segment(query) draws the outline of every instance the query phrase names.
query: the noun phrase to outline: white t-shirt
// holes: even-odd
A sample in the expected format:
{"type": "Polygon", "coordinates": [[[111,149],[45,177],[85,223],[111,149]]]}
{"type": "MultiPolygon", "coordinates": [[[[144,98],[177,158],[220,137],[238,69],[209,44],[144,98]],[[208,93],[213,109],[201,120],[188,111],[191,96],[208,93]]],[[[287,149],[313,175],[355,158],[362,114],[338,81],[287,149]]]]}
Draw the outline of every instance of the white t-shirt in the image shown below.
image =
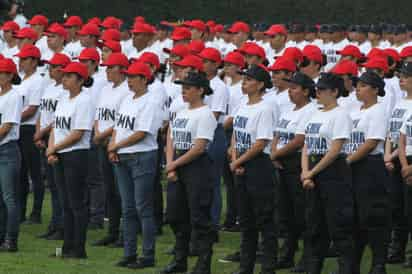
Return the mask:
{"type": "Polygon", "coordinates": [[[21,119],[22,108],[23,108],[21,97],[18,91],[14,88],[13,88],[5,94],[0,96],[0,128],[6,123],[12,123],[13,125],[11,129],[6,136],[0,139],[0,145],[6,144],[11,141],[17,141],[19,138],[19,126],[21,119]]]}
{"type": "Polygon", "coordinates": [[[209,106],[213,113],[214,112],[218,112],[221,114],[220,115],[218,119],[218,124],[223,123],[227,111],[227,107],[229,102],[229,92],[224,82],[217,76],[214,77],[214,78],[210,80],[210,86],[213,91],[213,94],[204,98],[204,102],[209,106]]]}
{"type": "Polygon", "coordinates": [[[83,49],[83,48],[79,40],[77,41],[72,41],[66,44],[64,50],[72,60],[80,55],[80,54],[83,49]]]}
{"type": "Polygon", "coordinates": [[[407,115],[408,113],[412,108],[412,100],[402,99],[394,108],[393,110],[389,121],[388,130],[389,131],[388,136],[391,140],[392,144],[397,145],[399,144],[399,138],[400,134],[399,131],[402,126],[403,122],[407,119],[407,115]]]}
{"type": "Polygon", "coordinates": [[[147,93],[138,98],[134,99],[134,94],[127,95],[121,102],[116,118],[115,126],[114,128],[116,132],[115,139],[117,143],[129,137],[139,131],[146,133],[144,138],[135,144],[119,149],[117,153],[121,154],[141,152],[152,151],[158,149],[157,136],[158,131],[161,126],[161,112],[159,106],[151,101],[150,95],[147,93]]]}
{"type": "Polygon", "coordinates": [[[16,65],[18,64],[19,58],[15,56],[19,51],[18,47],[16,46],[10,48],[7,44],[8,43],[5,43],[5,47],[2,50],[1,55],[2,53],[5,58],[12,58],[16,65]]]}
{"type": "Polygon", "coordinates": [[[354,111],[359,111],[362,105],[362,102],[357,99],[356,93],[355,91],[351,91],[347,97],[339,97],[338,100],[338,105],[342,107],[349,113],[353,112],[354,111]]]}
{"type": "Polygon", "coordinates": [[[94,111],[93,106],[91,103],[91,97],[83,90],[80,94],[73,98],[68,95],[61,97],[55,111],[54,136],[54,140],[55,144],[59,144],[70,135],[73,130],[84,130],[82,138],[76,143],[57,152],[61,153],[90,148],[90,141],[94,118],[94,111]]]}
{"type": "Polygon", "coordinates": [[[53,123],[55,119],[54,115],[57,107],[58,102],[62,96],[68,96],[68,92],[63,89],[62,85],[56,86],[56,82],[46,87],[40,102],[39,110],[40,112],[40,128],[42,129],[47,127],[53,123]]]}
{"type": "Polygon", "coordinates": [[[228,115],[229,117],[233,117],[235,113],[238,109],[242,101],[242,98],[247,97],[247,95],[243,94],[242,87],[242,81],[239,81],[239,82],[233,85],[228,84],[227,86],[229,93],[230,99],[229,97],[228,111],[228,115]]]}
{"type": "Polygon", "coordinates": [[[37,41],[36,41],[35,45],[40,51],[42,55],[42,58],[43,56],[49,48],[47,42],[47,36],[43,36],[37,41]]]}
{"type": "MultiPolygon", "coordinates": [[[[266,140],[270,141],[273,140],[274,125],[272,111],[267,103],[263,100],[260,102],[252,105],[246,104],[242,104],[234,117],[233,126],[233,132],[235,140],[235,148],[240,155],[244,153],[251,148],[254,143],[258,140],[266,140]]],[[[271,145],[269,141],[263,152],[270,155],[270,149],[271,145]]]]}
{"type": "Polygon", "coordinates": [[[303,132],[308,121],[312,116],[317,109],[314,103],[309,103],[301,108],[297,110],[293,110],[281,114],[279,121],[277,125],[276,132],[275,132],[278,137],[277,150],[283,147],[296,137],[295,136],[296,132],[303,132]]]}
{"type": "MultiPolygon", "coordinates": [[[[21,95],[23,99],[23,112],[31,106],[39,106],[41,98],[43,94],[45,83],[43,78],[40,73],[36,72],[28,78],[22,81],[20,85],[16,86],[21,95]]],[[[38,109],[35,114],[27,120],[21,123],[21,125],[35,125],[39,115],[38,109]]]]}
{"type": "Polygon", "coordinates": [[[406,136],[406,145],[405,150],[406,156],[411,156],[412,154],[412,115],[410,111],[408,114],[408,117],[404,122],[401,127],[400,132],[406,136]]]}
{"type": "Polygon", "coordinates": [[[119,109],[121,103],[124,98],[128,95],[132,94],[128,87],[127,81],[126,80],[116,87],[113,87],[113,83],[110,83],[103,87],[103,88],[100,92],[96,107],[95,116],[95,120],[98,121],[98,131],[102,132],[114,126],[116,118],[116,113],[119,109]]]}
{"type": "Polygon", "coordinates": [[[152,84],[151,83],[148,87],[148,93],[150,96],[153,103],[158,104],[162,112],[162,119],[163,121],[167,121],[169,116],[168,115],[168,108],[167,106],[168,98],[165,87],[161,81],[157,79],[155,79],[152,84]]]}
{"type": "Polygon", "coordinates": [[[273,96],[276,101],[279,108],[280,113],[283,113],[288,112],[294,109],[295,105],[292,103],[290,99],[288,90],[283,90],[285,91],[280,92],[275,88],[264,94],[263,98],[266,100],[268,98],[273,96]]]}
{"type": "Polygon", "coordinates": [[[305,143],[307,147],[307,155],[323,155],[327,153],[331,145],[332,141],[339,139],[349,139],[352,127],[352,121],[348,113],[343,108],[339,106],[326,112],[321,110],[315,111],[305,127],[305,130],[300,132],[296,132],[296,134],[305,134],[305,143]]]}
{"type": "Polygon", "coordinates": [[[207,105],[194,109],[186,108],[178,112],[175,119],[170,123],[171,133],[171,137],[173,141],[173,147],[177,150],[190,150],[194,146],[196,139],[205,139],[209,141],[209,142],[213,140],[215,130],[217,126],[217,122],[213,113],[207,105]]]}
{"type": "Polygon", "coordinates": [[[344,149],[345,153],[351,154],[357,151],[360,146],[364,144],[366,140],[370,139],[379,140],[379,142],[375,149],[369,153],[370,155],[383,154],[384,152],[384,141],[386,136],[387,122],[387,117],[385,113],[385,109],[383,105],[378,103],[366,109],[364,109],[353,112],[350,114],[352,121],[352,130],[349,142],[345,144],[344,149]]]}

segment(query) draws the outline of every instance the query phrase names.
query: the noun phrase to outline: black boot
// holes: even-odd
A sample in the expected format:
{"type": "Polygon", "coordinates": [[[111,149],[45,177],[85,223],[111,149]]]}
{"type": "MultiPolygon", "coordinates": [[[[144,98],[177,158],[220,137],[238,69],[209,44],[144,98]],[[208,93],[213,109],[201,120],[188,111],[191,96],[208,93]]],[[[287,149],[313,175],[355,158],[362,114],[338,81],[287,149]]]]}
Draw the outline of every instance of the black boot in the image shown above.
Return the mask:
{"type": "Polygon", "coordinates": [[[123,257],[119,262],[117,262],[115,266],[122,267],[127,267],[127,265],[131,263],[136,262],[137,258],[136,256],[131,256],[127,257],[123,257]]]}
{"type": "Polygon", "coordinates": [[[386,262],[389,264],[396,264],[403,263],[405,260],[405,251],[407,243],[408,233],[396,231],[396,233],[394,230],[393,237],[393,238],[388,251],[388,254],[386,262]]]}
{"type": "Polygon", "coordinates": [[[57,230],[51,235],[46,238],[48,240],[63,240],[64,238],[64,234],[63,229],[59,229],[57,230]]]}
{"type": "Polygon", "coordinates": [[[369,274],[387,274],[386,269],[384,264],[375,264],[377,265],[373,265],[371,271],[370,270],[369,274]]]}
{"type": "Polygon", "coordinates": [[[178,258],[176,255],[173,260],[159,273],[162,274],[168,274],[186,272],[187,270],[187,258],[178,258]]]}
{"type": "Polygon", "coordinates": [[[117,237],[113,235],[107,235],[107,236],[91,244],[93,246],[106,246],[115,243],[117,241],[117,237]]]}
{"type": "Polygon", "coordinates": [[[408,268],[412,268],[412,256],[409,256],[406,260],[403,266],[403,267],[408,268]]]}
{"type": "Polygon", "coordinates": [[[0,247],[0,252],[17,252],[18,250],[17,244],[17,240],[5,240],[1,246],[0,247]]]}
{"type": "Polygon", "coordinates": [[[294,258],[295,252],[297,248],[297,244],[296,241],[290,240],[286,240],[281,248],[280,255],[277,265],[277,269],[283,269],[290,268],[294,266],[294,258]]]}
{"type": "Polygon", "coordinates": [[[193,269],[190,273],[191,274],[210,274],[211,272],[211,268],[212,248],[212,244],[214,240],[213,237],[214,235],[204,235],[198,240],[199,248],[199,253],[200,253],[197,261],[193,269]]]}

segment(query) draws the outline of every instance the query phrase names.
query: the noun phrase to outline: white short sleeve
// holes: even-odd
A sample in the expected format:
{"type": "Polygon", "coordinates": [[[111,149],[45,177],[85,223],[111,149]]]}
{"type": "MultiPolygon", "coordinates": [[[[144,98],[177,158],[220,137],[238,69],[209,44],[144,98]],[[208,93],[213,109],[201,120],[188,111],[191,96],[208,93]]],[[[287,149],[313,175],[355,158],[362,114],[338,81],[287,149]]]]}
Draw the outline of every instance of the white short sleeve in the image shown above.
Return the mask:
{"type": "Polygon", "coordinates": [[[81,98],[77,104],[76,103],[76,108],[73,121],[73,125],[72,129],[75,130],[91,130],[93,126],[94,118],[94,107],[89,99],[88,95],[87,97],[81,98]]]}
{"type": "Polygon", "coordinates": [[[275,130],[274,125],[274,121],[273,112],[269,108],[265,108],[261,113],[257,123],[256,140],[262,139],[267,140],[272,140],[273,138],[273,133],[275,130]]]}
{"type": "Polygon", "coordinates": [[[337,113],[336,118],[333,124],[331,140],[341,139],[349,139],[350,137],[351,132],[352,128],[352,121],[349,115],[349,114],[344,111],[339,111],[341,112],[337,113]]]}
{"type": "Polygon", "coordinates": [[[212,141],[214,137],[214,133],[217,126],[217,122],[215,118],[211,112],[210,115],[202,115],[197,126],[196,135],[197,136],[193,136],[193,139],[206,139],[210,141],[212,141]]]}
{"type": "Polygon", "coordinates": [[[136,131],[140,131],[149,133],[154,135],[157,131],[159,128],[160,114],[159,114],[161,110],[156,104],[152,103],[147,103],[139,116],[138,125],[137,123],[136,131]]]}
{"type": "Polygon", "coordinates": [[[369,116],[369,120],[368,127],[365,133],[365,139],[370,139],[385,140],[387,128],[387,120],[384,109],[380,108],[369,116]]]}
{"type": "Polygon", "coordinates": [[[1,116],[1,121],[0,119],[1,124],[7,123],[18,124],[19,124],[21,120],[22,104],[22,98],[16,93],[14,93],[10,98],[10,102],[7,102],[8,107],[6,108],[5,109],[1,116]]]}

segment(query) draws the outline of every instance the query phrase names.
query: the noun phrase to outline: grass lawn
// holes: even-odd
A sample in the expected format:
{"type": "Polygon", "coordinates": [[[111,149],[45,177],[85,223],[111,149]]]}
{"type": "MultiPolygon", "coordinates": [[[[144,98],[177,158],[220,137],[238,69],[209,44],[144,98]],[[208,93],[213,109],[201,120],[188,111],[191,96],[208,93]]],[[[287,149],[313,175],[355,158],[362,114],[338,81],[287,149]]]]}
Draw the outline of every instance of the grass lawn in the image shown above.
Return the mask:
{"type": "MultiPolygon", "coordinates": [[[[61,242],[42,240],[36,238],[35,236],[45,231],[50,215],[50,198],[47,193],[45,204],[45,208],[42,225],[21,225],[21,234],[19,244],[20,251],[15,254],[0,254],[0,274],[78,274],[76,273],[89,274],[128,273],[156,274],[162,267],[168,263],[171,257],[164,254],[164,251],[171,247],[174,241],[170,229],[166,227],[163,235],[158,238],[156,250],[157,252],[156,259],[157,267],[138,271],[119,268],[113,265],[122,257],[122,249],[104,248],[97,248],[87,245],[87,251],[89,259],[85,260],[59,259],[48,258],[49,254],[53,253],[56,247],[61,247],[61,242]]],[[[229,274],[237,269],[237,264],[225,264],[218,262],[218,259],[238,249],[239,245],[239,235],[236,233],[220,233],[220,243],[214,246],[213,265],[213,274],[229,274]]],[[[402,266],[387,266],[388,273],[393,274],[412,274],[412,269],[403,269],[402,266]]],[[[88,233],[88,243],[89,243],[103,236],[105,231],[92,231],[88,233]]],[[[335,259],[328,259],[325,266],[324,273],[328,273],[336,269],[335,259]]],[[[364,260],[362,273],[368,273],[370,260],[369,251],[364,260]]],[[[288,271],[279,271],[276,273],[291,273],[288,271]]],[[[192,265],[195,259],[190,259],[192,265]]],[[[255,273],[259,273],[257,268],[255,273]]]]}

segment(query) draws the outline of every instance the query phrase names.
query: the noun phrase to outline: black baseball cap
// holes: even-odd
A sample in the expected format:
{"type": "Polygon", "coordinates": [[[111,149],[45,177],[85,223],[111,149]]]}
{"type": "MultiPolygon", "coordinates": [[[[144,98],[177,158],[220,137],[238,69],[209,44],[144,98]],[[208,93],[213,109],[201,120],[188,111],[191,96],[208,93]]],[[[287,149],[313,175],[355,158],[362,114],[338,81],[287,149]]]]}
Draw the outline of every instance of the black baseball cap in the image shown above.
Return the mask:
{"type": "Polygon", "coordinates": [[[291,24],[289,27],[289,33],[301,33],[305,32],[305,26],[302,24],[294,23],[296,24],[291,24]]]}
{"type": "Polygon", "coordinates": [[[240,72],[240,74],[251,77],[252,78],[256,80],[264,83],[264,87],[265,89],[269,89],[273,87],[270,74],[266,68],[262,65],[252,65],[247,69],[243,71],[240,72]]]}
{"type": "Polygon", "coordinates": [[[316,89],[321,89],[319,90],[326,89],[338,89],[338,97],[341,96],[347,96],[349,92],[345,89],[344,85],[344,81],[342,77],[338,75],[328,72],[330,73],[321,73],[319,78],[316,84],[315,85],[316,89]]]}
{"type": "Polygon", "coordinates": [[[382,27],[381,25],[373,24],[369,26],[369,32],[372,33],[381,35],[382,33],[382,27]]]}
{"type": "Polygon", "coordinates": [[[406,75],[407,76],[412,76],[412,62],[404,62],[401,67],[398,71],[402,74],[406,75]]]}
{"type": "Polygon", "coordinates": [[[316,33],[318,32],[318,28],[317,30],[316,26],[308,24],[309,25],[305,25],[305,32],[308,33],[316,33]]]}
{"type": "Polygon", "coordinates": [[[174,82],[175,84],[192,86],[205,88],[206,94],[206,95],[210,95],[213,94],[213,90],[210,87],[210,83],[208,79],[207,78],[205,73],[189,72],[187,76],[182,80],[177,80],[174,82]]]}
{"type": "Polygon", "coordinates": [[[315,97],[315,83],[310,77],[305,74],[300,72],[295,72],[290,79],[285,78],[283,79],[284,81],[298,85],[304,88],[309,90],[309,93],[311,97],[315,97]]]}
{"type": "Polygon", "coordinates": [[[376,73],[372,71],[366,71],[359,77],[358,81],[362,82],[373,87],[378,89],[378,96],[382,96],[381,97],[385,96],[385,89],[384,91],[385,84],[384,80],[376,73]]]}

